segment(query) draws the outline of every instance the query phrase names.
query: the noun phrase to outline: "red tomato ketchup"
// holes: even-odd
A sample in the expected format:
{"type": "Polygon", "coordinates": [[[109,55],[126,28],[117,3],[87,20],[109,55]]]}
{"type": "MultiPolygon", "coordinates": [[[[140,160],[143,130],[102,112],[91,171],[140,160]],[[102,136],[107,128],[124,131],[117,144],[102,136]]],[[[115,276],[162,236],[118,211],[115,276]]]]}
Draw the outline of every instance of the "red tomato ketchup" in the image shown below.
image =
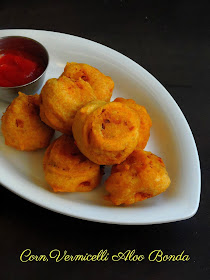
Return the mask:
{"type": "Polygon", "coordinates": [[[41,59],[34,56],[24,51],[11,50],[7,50],[5,51],[1,51],[0,54],[0,86],[3,87],[11,87],[20,86],[28,83],[31,82],[37,78],[43,73],[45,68],[41,59]]]}

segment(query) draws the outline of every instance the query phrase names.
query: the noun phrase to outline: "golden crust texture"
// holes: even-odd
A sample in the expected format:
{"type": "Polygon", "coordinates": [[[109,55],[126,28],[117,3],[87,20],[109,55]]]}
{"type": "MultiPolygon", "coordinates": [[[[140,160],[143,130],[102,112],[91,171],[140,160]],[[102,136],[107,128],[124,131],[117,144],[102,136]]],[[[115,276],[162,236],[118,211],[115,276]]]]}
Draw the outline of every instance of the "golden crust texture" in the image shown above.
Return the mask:
{"type": "Polygon", "coordinates": [[[44,157],[43,164],[45,176],[45,179],[55,192],[86,192],[90,191],[96,187],[100,182],[102,176],[100,166],[90,161],[80,152],[75,144],[72,136],[62,135],[51,144],[46,151],[44,157]]]}
{"type": "Polygon", "coordinates": [[[112,79],[108,76],[106,76],[97,69],[87,64],[81,63],[77,63],[73,62],[71,63],[67,63],[63,73],[62,75],[66,76],[74,80],[82,79],[87,82],[89,83],[93,90],[96,97],[96,99],[108,102],[112,96],[112,92],[114,88],[114,83],[112,79]]]}
{"type": "Polygon", "coordinates": [[[78,111],[75,117],[72,128],[74,137],[77,145],[81,152],[92,161],[98,164],[105,165],[118,164],[125,160],[134,150],[139,140],[139,131],[140,121],[137,113],[125,105],[118,102],[114,102],[106,103],[107,102],[97,100],[89,103],[78,111]]]}
{"type": "Polygon", "coordinates": [[[19,150],[31,151],[47,147],[55,131],[40,120],[39,113],[39,94],[31,95],[26,95],[20,92],[19,91],[19,96],[13,100],[11,104],[7,108],[5,112],[2,117],[2,123],[1,127],[3,135],[5,139],[5,144],[9,146],[13,147],[19,150]]]}
{"type": "Polygon", "coordinates": [[[42,89],[41,93],[40,116],[42,120],[48,125],[53,128],[63,133],[71,135],[72,133],[72,126],[73,120],[78,109],[79,109],[86,104],[92,100],[96,99],[92,89],[90,85],[86,82],[80,78],[76,81],[70,79],[64,76],[57,79],[53,78],[48,80],[42,89]]]}
{"type": "Polygon", "coordinates": [[[152,121],[145,107],[137,104],[134,100],[131,99],[117,98],[113,101],[116,102],[120,102],[128,106],[132,109],[136,111],[138,113],[140,120],[140,126],[139,135],[140,133],[139,141],[137,147],[144,149],[146,146],[150,136],[150,129],[152,125],[152,121]]]}
{"type": "Polygon", "coordinates": [[[112,166],[111,176],[107,179],[105,183],[106,189],[110,194],[105,198],[113,203],[113,204],[118,205],[124,204],[127,205],[158,195],[166,190],[169,186],[171,182],[162,159],[158,157],[150,152],[147,152],[140,149],[136,149],[124,162],[119,165],[112,166]]]}

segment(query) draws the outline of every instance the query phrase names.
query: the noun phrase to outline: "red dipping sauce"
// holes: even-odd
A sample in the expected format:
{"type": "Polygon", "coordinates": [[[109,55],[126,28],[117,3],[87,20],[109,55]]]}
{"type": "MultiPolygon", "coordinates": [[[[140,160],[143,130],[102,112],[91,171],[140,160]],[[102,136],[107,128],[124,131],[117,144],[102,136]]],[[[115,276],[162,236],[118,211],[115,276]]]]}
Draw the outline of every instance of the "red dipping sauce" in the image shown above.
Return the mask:
{"type": "Polygon", "coordinates": [[[37,78],[44,72],[45,68],[43,63],[41,59],[30,54],[24,51],[10,50],[5,50],[1,52],[0,53],[0,87],[12,87],[24,85],[33,81],[37,78]]]}

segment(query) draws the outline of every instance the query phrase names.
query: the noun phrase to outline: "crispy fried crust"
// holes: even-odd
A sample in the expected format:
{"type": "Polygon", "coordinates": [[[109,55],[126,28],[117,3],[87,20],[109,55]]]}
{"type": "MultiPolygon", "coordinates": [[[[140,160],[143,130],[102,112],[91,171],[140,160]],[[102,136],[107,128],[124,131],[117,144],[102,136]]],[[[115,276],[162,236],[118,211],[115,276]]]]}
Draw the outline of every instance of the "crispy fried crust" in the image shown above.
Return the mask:
{"type": "Polygon", "coordinates": [[[118,102],[113,102],[107,103],[103,101],[94,101],[89,103],[77,112],[73,124],[73,134],[80,151],[92,161],[99,164],[104,165],[118,164],[125,160],[127,156],[133,152],[139,140],[139,131],[140,121],[137,113],[125,105],[118,102]]]}
{"type": "Polygon", "coordinates": [[[44,171],[46,180],[55,192],[86,192],[90,191],[96,187],[100,182],[102,175],[101,171],[100,166],[94,163],[89,160],[80,152],[75,144],[72,136],[62,135],[51,144],[46,151],[43,162],[44,171]]]}
{"type": "Polygon", "coordinates": [[[131,99],[117,98],[113,101],[116,102],[121,102],[121,103],[126,105],[137,112],[139,116],[140,120],[140,126],[139,135],[140,133],[139,141],[137,147],[144,149],[146,146],[150,136],[150,129],[152,125],[152,121],[145,107],[137,104],[134,100],[131,99]]]}
{"type": "Polygon", "coordinates": [[[92,89],[90,85],[86,82],[81,79],[74,81],[64,76],[58,79],[53,78],[48,80],[44,86],[41,92],[40,117],[47,125],[61,132],[71,135],[72,133],[72,126],[73,120],[78,109],[79,109],[86,104],[92,100],[96,99],[92,89]]]}
{"type": "Polygon", "coordinates": [[[40,120],[39,113],[39,94],[31,95],[26,95],[20,92],[19,91],[19,96],[13,100],[13,101],[7,108],[5,112],[2,117],[2,124],[1,126],[3,135],[4,135],[6,145],[11,146],[19,150],[31,151],[34,150],[47,147],[55,131],[40,120]]]}
{"type": "Polygon", "coordinates": [[[80,79],[80,78],[89,83],[93,90],[95,95],[98,100],[106,101],[106,102],[110,101],[114,87],[114,83],[112,79],[108,76],[106,76],[97,69],[87,64],[81,63],[77,63],[73,62],[71,63],[67,63],[63,73],[62,75],[66,76],[74,80],[76,80],[80,79]]]}
{"type": "Polygon", "coordinates": [[[118,205],[124,204],[128,205],[158,195],[166,190],[169,186],[171,182],[162,159],[158,157],[150,152],[147,152],[140,149],[136,149],[122,164],[113,166],[112,169],[111,176],[107,179],[105,183],[106,189],[110,194],[105,198],[113,203],[113,204],[118,205]]]}

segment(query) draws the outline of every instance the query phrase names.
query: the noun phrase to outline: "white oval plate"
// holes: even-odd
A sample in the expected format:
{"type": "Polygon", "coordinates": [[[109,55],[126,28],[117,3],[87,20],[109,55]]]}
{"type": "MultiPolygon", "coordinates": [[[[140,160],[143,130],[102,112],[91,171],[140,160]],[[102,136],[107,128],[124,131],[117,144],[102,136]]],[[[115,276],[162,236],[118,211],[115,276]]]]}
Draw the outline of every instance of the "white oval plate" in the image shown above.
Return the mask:
{"type": "MultiPolygon", "coordinates": [[[[94,66],[107,75],[111,76],[115,83],[113,99],[117,97],[132,98],[138,103],[146,107],[153,121],[150,138],[146,150],[151,151],[163,158],[172,181],[170,188],[164,193],[158,196],[128,207],[116,207],[102,198],[106,193],[103,184],[91,192],[87,193],[72,193],[54,194],[45,181],[42,166],[42,161],[44,150],[33,152],[22,152],[6,146],[2,134],[0,136],[0,182],[7,188],[22,197],[38,205],[59,213],[78,218],[100,222],[120,224],[156,224],[182,220],[192,217],[198,209],[200,194],[200,168],[198,155],[195,143],[190,129],[184,116],[176,103],[163,86],[150,74],[140,66],[125,56],[107,47],[88,40],[73,36],[54,32],[33,30],[0,30],[0,36],[17,35],[28,36],[42,43],[50,53],[50,63],[47,71],[46,80],[60,75],[67,61],[82,62],[94,66]]],[[[6,103],[0,103],[1,115],[6,107],[6,103]]]]}

